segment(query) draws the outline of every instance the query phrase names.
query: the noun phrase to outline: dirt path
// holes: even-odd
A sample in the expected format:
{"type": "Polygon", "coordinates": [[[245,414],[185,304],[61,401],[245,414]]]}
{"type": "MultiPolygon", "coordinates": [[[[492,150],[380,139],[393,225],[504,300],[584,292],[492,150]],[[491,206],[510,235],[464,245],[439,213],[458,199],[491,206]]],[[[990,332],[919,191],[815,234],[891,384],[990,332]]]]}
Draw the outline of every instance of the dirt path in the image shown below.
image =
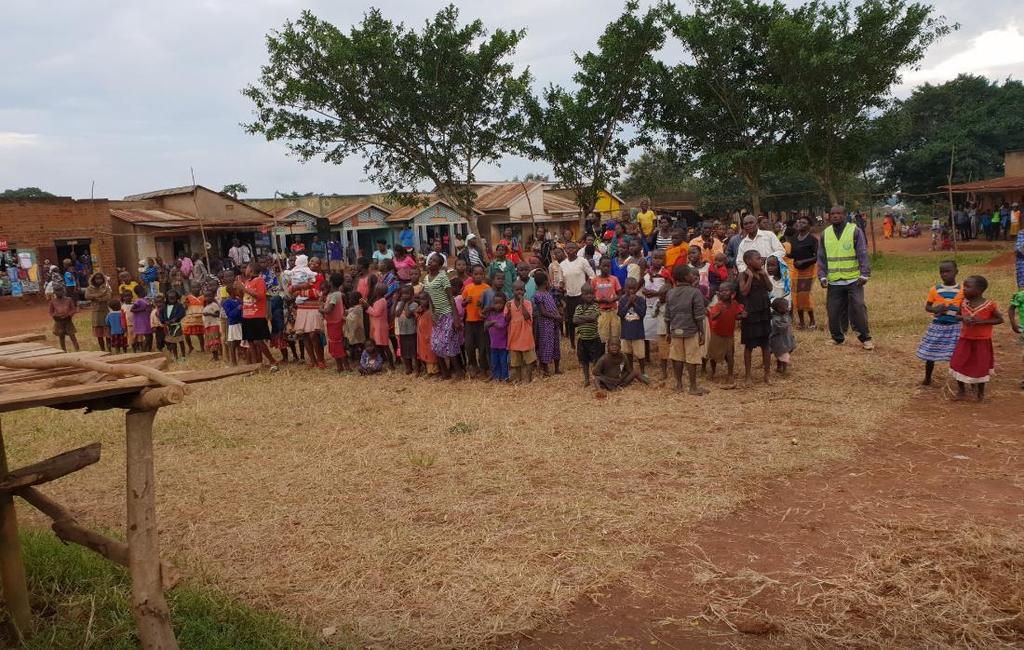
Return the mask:
{"type": "Polygon", "coordinates": [[[0,336],[6,336],[26,332],[37,331],[49,328],[52,324],[47,308],[47,304],[41,299],[31,298],[20,299],[14,298],[5,298],[0,301],[0,336]]]}
{"type": "MultiPolygon", "coordinates": [[[[801,647],[808,639],[803,621],[809,611],[796,605],[823,591],[810,576],[851,575],[866,570],[863,548],[908,546],[969,522],[983,531],[1019,530],[1024,517],[1024,488],[1020,468],[1024,453],[1024,395],[1016,385],[1024,376],[1019,349],[1007,335],[996,341],[997,374],[992,383],[990,400],[983,406],[944,400],[941,389],[919,389],[912,403],[850,461],[777,481],[760,497],[727,517],[697,525],[678,544],[664,548],[662,557],[644,567],[635,579],[581,601],[564,625],[512,641],[519,648],[642,647],[694,648],[703,647],[801,647]]],[[[1010,585],[1005,603],[1019,607],[1020,583],[1010,585]]],[[[1011,643],[1024,643],[1024,614],[1011,621],[1018,631],[1011,643]]],[[[856,631],[861,621],[847,615],[840,624],[856,631]]],[[[813,418],[829,417],[817,407],[807,414],[813,418]]],[[[864,612],[862,618],[874,625],[876,612],[864,612]]],[[[912,363],[917,360],[907,356],[897,362],[912,363]]]]}

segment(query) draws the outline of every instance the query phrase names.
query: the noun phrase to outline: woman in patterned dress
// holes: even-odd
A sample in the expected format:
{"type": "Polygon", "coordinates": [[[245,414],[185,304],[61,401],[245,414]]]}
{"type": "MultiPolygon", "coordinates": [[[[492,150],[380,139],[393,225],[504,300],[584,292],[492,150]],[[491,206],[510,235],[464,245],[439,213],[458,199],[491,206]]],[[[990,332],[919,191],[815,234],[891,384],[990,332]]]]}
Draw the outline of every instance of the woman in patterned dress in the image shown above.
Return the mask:
{"type": "Polygon", "coordinates": [[[459,334],[462,327],[461,319],[455,318],[455,304],[450,281],[447,274],[442,269],[442,259],[440,255],[433,255],[428,258],[427,267],[427,276],[423,289],[429,300],[433,317],[433,327],[431,337],[431,348],[437,357],[443,379],[450,379],[453,370],[461,370],[461,347],[459,334]]]}
{"type": "Polygon", "coordinates": [[[543,271],[539,270],[534,273],[533,278],[537,288],[533,297],[534,311],[536,327],[536,354],[544,376],[550,376],[548,364],[554,364],[554,374],[560,374],[560,330],[562,317],[557,308],[557,304],[549,290],[549,282],[547,274],[543,271]]]}

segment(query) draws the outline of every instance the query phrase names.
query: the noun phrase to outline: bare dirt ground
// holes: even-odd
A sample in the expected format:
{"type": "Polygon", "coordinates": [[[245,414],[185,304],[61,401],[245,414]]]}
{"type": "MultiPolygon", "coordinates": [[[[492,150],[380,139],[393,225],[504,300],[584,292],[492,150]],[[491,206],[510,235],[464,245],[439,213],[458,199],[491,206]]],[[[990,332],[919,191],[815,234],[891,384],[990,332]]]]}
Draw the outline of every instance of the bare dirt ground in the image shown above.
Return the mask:
{"type": "Polygon", "coordinates": [[[6,336],[19,333],[49,329],[53,322],[49,317],[46,303],[40,299],[32,299],[2,298],[0,302],[0,336],[6,336]]]}
{"type": "MultiPolygon", "coordinates": [[[[697,648],[706,647],[1024,647],[1021,581],[1024,576],[1020,532],[1024,517],[1024,394],[1018,386],[1024,375],[1019,348],[1008,335],[996,338],[997,371],[984,406],[945,400],[942,387],[919,389],[910,403],[863,443],[851,458],[773,481],[762,494],[726,516],[696,523],[627,580],[578,600],[573,615],[557,627],[508,639],[509,645],[520,648],[637,647],[697,648]]],[[[899,365],[918,363],[911,354],[885,350],[899,365]]],[[[1012,263],[1012,257],[1001,256],[992,262],[1004,268],[1012,263]]]]}

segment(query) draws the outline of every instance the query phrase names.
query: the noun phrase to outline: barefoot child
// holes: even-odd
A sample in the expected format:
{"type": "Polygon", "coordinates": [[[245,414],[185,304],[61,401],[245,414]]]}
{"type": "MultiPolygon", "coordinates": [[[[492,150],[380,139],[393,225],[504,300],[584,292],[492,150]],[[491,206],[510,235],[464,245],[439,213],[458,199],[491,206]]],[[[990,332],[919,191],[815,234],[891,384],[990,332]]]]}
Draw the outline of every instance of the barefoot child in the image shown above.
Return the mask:
{"type": "Polygon", "coordinates": [[[917,357],[925,362],[925,373],[922,385],[926,386],[931,385],[935,362],[940,361],[948,363],[952,356],[960,336],[961,324],[958,318],[960,305],[963,299],[962,287],[955,281],[958,269],[955,261],[950,260],[939,263],[939,271],[941,281],[930,289],[924,310],[934,315],[917,350],[917,357]]]}
{"type": "MultiPolygon", "coordinates": [[[[1011,298],[1009,310],[1009,319],[1012,330],[1019,336],[1019,345],[1024,346],[1024,328],[1022,328],[1022,319],[1021,314],[1024,309],[1024,287],[1018,287],[1018,291],[1011,298]]],[[[1024,378],[1019,383],[1020,388],[1024,389],[1024,378]]]]}
{"type": "Polygon", "coordinates": [[[644,320],[645,338],[645,358],[652,359],[652,350],[657,348],[661,372],[661,380],[667,379],[668,347],[660,345],[666,335],[665,322],[661,313],[664,300],[671,283],[671,279],[664,276],[664,250],[657,249],[651,252],[651,262],[650,267],[643,277],[644,283],[642,293],[646,301],[646,307],[644,320]]]}
{"type": "Polygon", "coordinates": [[[631,366],[638,362],[640,375],[644,375],[646,362],[644,320],[647,304],[638,294],[639,282],[633,278],[627,278],[625,285],[625,295],[619,300],[618,313],[621,320],[620,327],[621,334],[620,347],[629,360],[631,366]]]}
{"type": "Polygon", "coordinates": [[[708,347],[708,358],[710,362],[710,372],[709,379],[714,378],[718,362],[725,361],[727,365],[726,387],[734,387],[735,380],[734,371],[735,337],[736,322],[743,317],[743,307],[735,299],[735,285],[727,281],[720,284],[717,294],[719,300],[709,308],[710,332],[710,339],[708,347]]]}
{"type": "Polygon", "coordinates": [[[771,332],[769,342],[769,348],[776,358],[777,366],[777,373],[786,375],[790,363],[791,353],[796,349],[796,342],[792,332],[792,324],[789,312],[789,303],[787,299],[779,297],[772,300],[771,332]]]}
{"type": "Polygon", "coordinates": [[[741,343],[744,347],[745,382],[749,384],[751,380],[752,352],[757,348],[761,348],[764,377],[764,383],[770,383],[770,354],[769,341],[771,333],[771,309],[769,295],[773,283],[763,267],[763,259],[757,250],[751,249],[745,252],[743,258],[747,268],[739,275],[739,283],[745,314],[741,326],[741,343]]]}
{"type": "Polygon", "coordinates": [[[363,351],[361,354],[358,372],[362,375],[368,375],[380,373],[383,368],[383,358],[372,338],[368,338],[365,342],[363,351]]]}
{"type": "Polygon", "coordinates": [[[66,338],[70,338],[72,344],[76,352],[81,351],[76,336],[76,329],[73,321],[73,317],[77,311],[77,301],[67,295],[63,285],[55,283],[53,289],[53,298],[49,304],[49,313],[54,322],[53,334],[58,337],[61,348],[67,353],[66,338]]]}
{"type": "Polygon", "coordinates": [[[238,289],[233,284],[227,288],[228,297],[222,300],[221,307],[227,321],[227,358],[231,366],[237,365],[237,359],[238,349],[242,341],[242,324],[243,318],[242,303],[238,289]]]}
{"type": "Polygon", "coordinates": [[[417,376],[425,373],[428,377],[439,373],[438,357],[434,354],[431,344],[433,329],[433,319],[429,299],[426,293],[420,293],[416,295],[418,305],[416,314],[417,324],[417,376]]]}
{"type": "Polygon", "coordinates": [[[962,324],[960,336],[950,362],[950,374],[958,383],[957,399],[963,399],[966,395],[966,384],[974,385],[978,402],[984,400],[984,389],[994,367],[994,355],[992,343],[992,327],[1005,322],[996,304],[983,296],[989,282],[983,276],[973,275],[963,281],[963,300],[960,306],[960,315],[962,324]]]}
{"type": "Polygon", "coordinates": [[[509,382],[508,320],[505,315],[506,298],[503,293],[499,292],[493,298],[493,307],[485,317],[484,326],[489,338],[489,360],[490,376],[492,381],[509,382]]]}
{"type": "Polygon", "coordinates": [[[127,354],[126,326],[120,302],[113,300],[108,303],[108,313],[105,319],[105,326],[110,334],[107,349],[111,352],[119,352],[123,354],[127,354]]]}
{"type": "Polygon", "coordinates": [[[364,306],[361,294],[357,291],[352,291],[345,302],[347,306],[343,332],[346,343],[348,354],[354,361],[360,357],[366,340],[364,324],[364,306]]]}
{"type": "Polygon", "coordinates": [[[525,283],[517,280],[512,284],[513,298],[506,306],[504,312],[508,321],[508,345],[510,356],[510,368],[515,369],[516,382],[523,382],[524,373],[526,383],[532,382],[533,365],[536,361],[535,343],[533,334],[532,309],[532,302],[525,300],[525,283]]]}
{"type": "Polygon", "coordinates": [[[669,290],[666,296],[665,315],[669,345],[669,358],[672,362],[677,391],[683,390],[682,378],[683,366],[687,368],[690,395],[700,396],[708,393],[708,389],[697,386],[697,370],[702,362],[701,348],[705,345],[704,334],[705,304],[699,289],[695,285],[696,274],[693,268],[684,264],[672,267],[672,275],[676,286],[669,290]]]}
{"type": "Polygon", "coordinates": [[[418,305],[414,298],[412,285],[405,284],[400,287],[394,309],[396,334],[399,340],[400,354],[406,375],[413,374],[417,359],[417,328],[416,313],[418,305]]]}
{"type": "Polygon", "coordinates": [[[395,370],[394,358],[390,347],[389,334],[389,312],[386,297],[386,288],[383,283],[378,283],[373,290],[373,301],[366,310],[370,320],[370,337],[377,347],[377,351],[385,360],[390,370],[395,370]]]}
{"type": "Polygon", "coordinates": [[[148,298],[149,293],[146,284],[141,284],[135,287],[135,299],[131,307],[131,314],[134,336],[132,347],[134,351],[152,351],[153,335],[151,325],[151,314],[152,306],[148,298]]]}
{"type": "Polygon", "coordinates": [[[335,272],[329,277],[330,289],[320,309],[324,317],[328,347],[328,354],[335,360],[336,370],[339,374],[347,370],[346,353],[344,338],[344,328],[346,313],[342,290],[344,278],[341,273],[335,272]]]}
{"type": "Polygon", "coordinates": [[[600,315],[600,311],[595,302],[594,289],[588,284],[584,284],[580,291],[579,302],[572,317],[576,339],[576,350],[584,380],[583,386],[588,387],[591,382],[591,365],[596,363],[605,354],[605,347],[599,336],[597,324],[600,315]]]}
{"type": "Polygon", "coordinates": [[[191,337],[196,336],[198,340],[198,347],[201,351],[204,346],[204,330],[202,312],[205,302],[202,293],[203,287],[196,282],[190,295],[185,296],[185,304],[186,314],[182,324],[182,333],[189,353],[194,351],[191,337]]]}
{"type": "Polygon", "coordinates": [[[165,340],[166,346],[176,361],[182,359],[185,355],[185,345],[183,341],[182,322],[185,316],[185,307],[180,304],[178,295],[176,291],[172,290],[166,294],[166,304],[160,316],[161,323],[166,327],[167,331],[165,340]]]}
{"type": "Polygon", "coordinates": [[[165,347],[166,329],[160,321],[160,312],[166,305],[165,294],[158,294],[154,299],[154,307],[150,313],[150,326],[153,334],[155,349],[158,351],[163,351],[165,347]]]}
{"type": "Polygon", "coordinates": [[[594,382],[597,388],[610,391],[626,387],[636,380],[646,384],[647,380],[633,366],[630,356],[621,353],[620,341],[615,338],[610,338],[607,344],[607,351],[597,362],[594,367],[594,382]]]}
{"type": "Polygon", "coordinates": [[[204,337],[205,349],[210,352],[213,360],[217,362],[220,358],[221,343],[220,320],[221,307],[216,300],[216,287],[210,286],[206,291],[204,298],[206,303],[202,309],[202,315],[204,331],[204,337]]]}

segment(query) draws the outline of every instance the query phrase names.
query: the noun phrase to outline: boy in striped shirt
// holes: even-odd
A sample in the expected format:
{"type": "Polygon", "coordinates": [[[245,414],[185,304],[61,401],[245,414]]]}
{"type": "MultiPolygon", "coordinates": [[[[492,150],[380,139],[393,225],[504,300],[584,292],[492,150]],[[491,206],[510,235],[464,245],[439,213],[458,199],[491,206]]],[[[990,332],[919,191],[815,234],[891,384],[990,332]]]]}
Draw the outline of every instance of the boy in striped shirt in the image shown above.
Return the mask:
{"type": "Polygon", "coordinates": [[[590,368],[592,364],[597,362],[604,354],[604,345],[598,334],[598,319],[601,312],[595,303],[595,296],[593,287],[588,284],[584,284],[581,289],[580,298],[581,302],[576,308],[572,318],[575,329],[577,356],[583,373],[584,387],[588,387],[591,382],[590,368]]]}

